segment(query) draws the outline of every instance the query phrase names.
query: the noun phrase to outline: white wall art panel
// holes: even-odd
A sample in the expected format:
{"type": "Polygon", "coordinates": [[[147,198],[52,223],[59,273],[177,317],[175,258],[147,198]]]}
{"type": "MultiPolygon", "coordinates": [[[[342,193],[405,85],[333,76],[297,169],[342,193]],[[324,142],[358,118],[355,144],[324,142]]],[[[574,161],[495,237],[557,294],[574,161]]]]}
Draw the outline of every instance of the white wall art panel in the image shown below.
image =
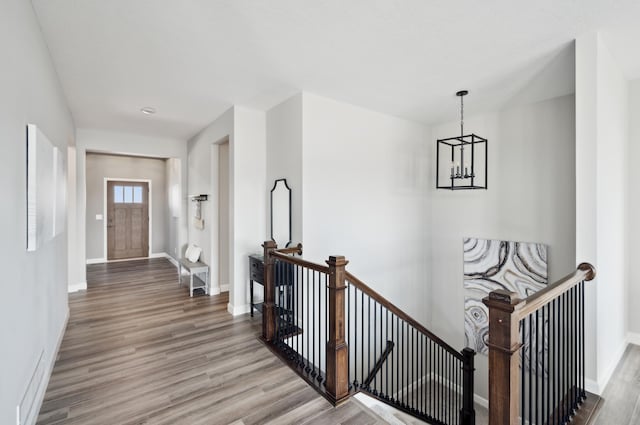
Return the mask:
{"type": "Polygon", "coordinates": [[[519,297],[523,299],[543,288],[548,284],[547,261],[547,246],[543,244],[470,238],[465,238],[463,242],[465,309],[465,333],[466,345],[483,354],[488,354],[487,340],[488,334],[488,309],[482,302],[483,298],[487,297],[491,291],[502,289],[517,293],[519,297]]]}
{"type": "Polygon", "coordinates": [[[29,124],[27,128],[27,251],[34,251],[54,236],[55,185],[54,168],[54,147],[48,139],[35,125],[29,124]]]}

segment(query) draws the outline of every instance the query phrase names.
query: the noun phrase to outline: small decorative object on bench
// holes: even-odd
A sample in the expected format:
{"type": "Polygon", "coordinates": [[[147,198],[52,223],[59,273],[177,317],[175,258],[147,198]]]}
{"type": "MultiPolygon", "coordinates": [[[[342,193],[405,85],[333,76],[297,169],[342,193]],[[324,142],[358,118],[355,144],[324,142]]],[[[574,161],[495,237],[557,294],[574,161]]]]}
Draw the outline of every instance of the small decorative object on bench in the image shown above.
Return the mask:
{"type": "Polygon", "coordinates": [[[180,285],[182,284],[181,277],[183,268],[189,272],[190,278],[190,297],[192,297],[194,289],[204,289],[205,293],[209,295],[208,283],[209,285],[209,266],[199,260],[202,251],[203,250],[195,245],[189,245],[185,253],[185,257],[179,260],[178,275],[178,280],[180,285]],[[194,286],[194,276],[201,273],[205,274],[204,284],[194,286]]]}

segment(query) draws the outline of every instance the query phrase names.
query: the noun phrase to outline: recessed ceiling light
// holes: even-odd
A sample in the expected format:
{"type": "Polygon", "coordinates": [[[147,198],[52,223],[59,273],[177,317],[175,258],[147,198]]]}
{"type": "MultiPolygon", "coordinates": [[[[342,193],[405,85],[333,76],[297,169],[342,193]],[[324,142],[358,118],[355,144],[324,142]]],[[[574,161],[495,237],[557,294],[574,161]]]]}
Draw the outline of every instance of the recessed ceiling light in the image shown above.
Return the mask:
{"type": "Polygon", "coordinates": [[[152,107],[144,107],[139,110],[144,114],[149,115],[155,114],[156,113],[156,109],[152,107]]]}

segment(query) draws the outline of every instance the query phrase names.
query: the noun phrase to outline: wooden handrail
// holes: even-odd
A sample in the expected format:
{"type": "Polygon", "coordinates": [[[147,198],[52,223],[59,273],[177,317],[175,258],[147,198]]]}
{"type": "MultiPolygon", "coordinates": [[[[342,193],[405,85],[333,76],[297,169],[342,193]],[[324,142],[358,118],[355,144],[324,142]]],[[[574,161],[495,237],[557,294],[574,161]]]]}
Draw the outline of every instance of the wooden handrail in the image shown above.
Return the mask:
{"type": "MultiPolygon", "coordinates": [[[[381,295],[352,274],[348,270],[345,274],[346,280],[367,295],[378,302],[389,311],[394,314],[441,346],[451,354],[463,362],[464,357],[461,353],[431,332],[418,322],[381,295]]],[[[329,267],[322,265],[297,257],[293,257],[286,254],[295,253],[299,255],[302,253],[302,245],[299,244],[295,247],[279,249],[271,251],[271,256],[281,261],[292,264],[311,269],[322,273],[329,274],[329,267]]]]}
{"type": "Polygon", "coordinates": [[[299,243],[294,247],[289,247],[277,249],[276,252],[286,254],[293,254],[302,255],[302,249],[303,247],[301,243],[299,243]]]}
{"type": "Polygon", "coordinates": [[[271,256],[276,258],[281,261],[291,264],[297,265],[303,267],[309,268],[316,271],[327,274],[329,273],[329,267],[308,261],[298,257],[293,257],[284,253],[279,250],[271,252],[271,256]]]}
{"type": "Polygon", "coordinates": [[[520,356],[519,352],[522,347],[520,340],[520,322],[548,304],[556,300],[582,282],[593,280],[596,274],[595,269],[591,264],[582,262],[574,272],[523,300],[518,298],[517,293],[501,289],[493,291],[482,301],[489,308],[489,331],[487,344],[489,348],[489,423],[493,425],[514,425],[518,423],[520,404],[520,356]]]}
{"type": "Polygon", "coordinates": [[[582,281],[590,281],[595,278],[596,272],[595,267],[588,263],[581,263],[575,271],[556,282],[533,294],[520,302],[515,312],[518,316],[518,320],[523,318],[534,312],[577,285],[582,281]]]}
{"type": "Polygon", "coordinates": [[[460,360],[464,360],[463,355],[441,339],[428,330],[422,325],[410,316],[401,310],[388,300],[350,273],[346,271],[346,278],[348,282],[379,303],[388,310],[415,328],[420,332],[424,334],[444,348],[451,354],[460,360]]]}

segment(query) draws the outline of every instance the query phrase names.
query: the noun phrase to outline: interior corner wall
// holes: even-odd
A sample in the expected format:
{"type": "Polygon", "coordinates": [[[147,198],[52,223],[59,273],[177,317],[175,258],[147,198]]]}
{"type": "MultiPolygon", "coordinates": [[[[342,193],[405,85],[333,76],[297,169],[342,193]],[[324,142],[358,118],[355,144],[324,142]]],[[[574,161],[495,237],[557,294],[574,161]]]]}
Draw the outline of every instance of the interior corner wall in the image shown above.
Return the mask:
{"type": "MultiPolygon", "coordinates": [[[[264,112],[236,106],[228,110],[188,142],[189,155],[188,184],[190,194],[210,194],[217,193],[217,188],[212,187],[212,182],[217,181],[218,163],[212,160],[211,146],[228,137],[229,149],[229,280],[230,288],[228,310],[235,315],[249,313],[248,289],[248,255],[260,251],[260,245],[266,232],[266,198],[264,193],[266,172],[266,120],[264,112]]],[[[189,207],[189,242],[197,244],[203,249],[203,258],[210,264],[214,264],[218,261],[217,242],[217,215],[213,209],[218,207],[216,198],[202,203],[202,213],[205,220],[205,228],[201,230],[195,228],[192,222],[194,206],[189,207]]]]}
{"type": "MultiPolygon", "coordinates": [[[[465,128],[488,139],[488,189],[463,191],[436,190],[433,184],[430,188],[431,223],[432,313],[432,331],[459,350],[465,346],[464,320],[463,237],[545,243],[548,247],[549,281],[552,282],[575,270],[575,147],[574,95],[570,94],[529,104],[520,104],[514,99],[507,108],[500,111],[465,116],[465,128]]],[[[488,358],[479,353],[476,357],[476,394],[486,398],[488,394],[488,358]]],[[[459,131],[459,120],[432,126],[433,137],[429,147],[435,152],[435,139],[449,137],[459,131]]]]}
{"type": "MultiPolygon", "coordinates": [[[[188,199],[188,213],[186,218],[188,225],[188,238],[189,244],[194,244],[202,248],[202,259],[213,269],[219,269],[218,264],[219,259],[218,246],[218,188],[212,183],[217,182],[218,171],[217,149],[213,149],[216,144],[224,140],[228,142],[230,148],[235,143],[234,124],[234,108],[230,108],[195,136],[188,143],[188,165],[187,169],[188,181],[188,196],[203,194],[211,195],[208,201],[201,202],[201,216],[204,220],[204,229],[199,229],[194,226],[195,204],[188,199]]],[[[230,283],[233,279],[232,263],[234,244],[230,237],[229,244],[230,257],[228,266],[230,283]]],[[[215,288],[220,288],[218,272],[213,272],[211,277],[210,287],[215,288]]],[[[233,176],[229,174],[229,194],[233,192],[233,176]]],[[[233,216],[233,205],[230,200],[228,207],[229,217],[233,216]]]]}
{"type": "Polygon", "coordinates": [[[304,92],[302,96],[302,217],[302,229],[305,258],[323,264],[330,255],[344,255],[349,261],[348,270],[424,325],[429,326],[430,271],[429,266],[429,212],[427,201],[430,170],[429,128],[425,125],[401,119],[304,92]]]}
{"type": "Polygon", "coordinates": [[[170,235],[166,232],[170,216],[166,185],[167,178],[165,160],[152,158],[87,153],[86,158],[86,254],[88,259],[94,259],[103,261],[107,259],[105,223],[107,219],[105,202],[106,198],[105,189],[105,178],[150,180],[150,200],[149,209],[151,216],[149,232],[150,250],[151,254],[161,254],[165,252],[170,235]],[[96,215],[103,216],[100,220],[96,219],[96,215]]]}
{"type": "Polygon", "coordinates": [[[234,209],[229,221],[231,231],[229,237],[233,244],[230,277],[234,290],[230,292],[229,311],[235,315],[250,312],[248,284],[249,278],[248,256],[253,253],[260,252],[262,243],[261,236],[266,234],[266,200],[265,196],[266,178],[266,112],[235,106],[234,111],[234,142],[229,144],[230,172],[233,182],[229,197],[234,209]]]}
{"type": "MultiPolygon", "coordinates": [[[[640,216],[640,197],[635,192],[637,186],[629,183],[627,193],[627,221],[628,225],[627,240],[627,251],[629,260],[627,265],[628,275],[628,294],[627,299],[628,321],[628,331],[636,335],[640,335],[640,311],[637,307],[637,303],[640,298],[640,269],[634,266],[634,260],[640,258],[640,247],[634,242],[640,238],[640,220],[636,219],[640,216]]],[[[628,177],[631,177],[630,170],[637,168],[640,163],[640,78],[630,83],[630,101],[629,120],[630,128],[627,163],[628,177]]],[[[636,342],[640,339],[636,337],[636,342]]]]}
{"type": "Polygon", "coordinates": [[[579,37],[576,42],[576,123],[577,235],[577,261],[590,261],[598,269],[595,281],[587,284],[587,314],[590,318],[586,327],[594,330],[587,335],[587,366],[588,390],[601,393],[626,348],[627,318],[626,308],[627,266],[626,258],[627,208],[627,156],[629,141],[629,85],[598,33],[592,33],[579,37]]]}
{"type": "Polygon", "coordinates": [[[0,287],[0,339],[3,343],[0,353],[0,424],[16,424],[16,410],[35,371],[42,353],[43,380],[37,383],[34,408],[37,415],[65,328],[68,312],[67,289],[68,282],[67,231],[46,242],[35,251],[26,252],[27,212],[27,192],[26,126],[30,123],[37,125],[66,158],[68,145],[73,145],[75,137],[74,123],[31,3],[23,0],[5,0],[0,15],[0,48],[3,63],[0,81],[0,162],[0,177],[3,183],[0,187],[3,206],[0,210],[0,256],[3,266],[3,278],[0,287]]]}
{"type": "MultiPolygon", "coordinates": [[[[178,158],[182,164],[182,169],[186,169],[187,159],[187,143],[182,140],[138,135],[104,130],[90,129],[77,129],[77,161],[76,165],[77,181],[77,227],[78,249],[77,274],[81,285],[86,285],[86,262],[87,258],[86,241],[87,197],[86,162],[86,151],[93,152],[160,158],[178,158]]],[[[186,243],[187,233],[187,225],[186,216],[187,200],[183,197],[181,206],[183,213],[178,220],[176,235],[169,235],[169,239],[177,240],[178,247],[169,247],[169,254],[175,250],[183,250],[186,243]]],[[[187,182],[187,176],[182,172],[182,192],[186,194],[187,182]]]]}
{"type": "Polygon", "coordinates": [[[291,240],[293,244],[303,241],[302,228],[303,219],[302,214],[302,192],[303,188],[302,175],[302,92],[273,107],[267,113],[266,120],[267,147],[266,156],[267,160],[266,177],[266,197],[267,207],[265,240],[270,239],[270,192],[276,179],[286,178],[288,185],[291,189],[291,211],[292,231],[291,240]]]}

